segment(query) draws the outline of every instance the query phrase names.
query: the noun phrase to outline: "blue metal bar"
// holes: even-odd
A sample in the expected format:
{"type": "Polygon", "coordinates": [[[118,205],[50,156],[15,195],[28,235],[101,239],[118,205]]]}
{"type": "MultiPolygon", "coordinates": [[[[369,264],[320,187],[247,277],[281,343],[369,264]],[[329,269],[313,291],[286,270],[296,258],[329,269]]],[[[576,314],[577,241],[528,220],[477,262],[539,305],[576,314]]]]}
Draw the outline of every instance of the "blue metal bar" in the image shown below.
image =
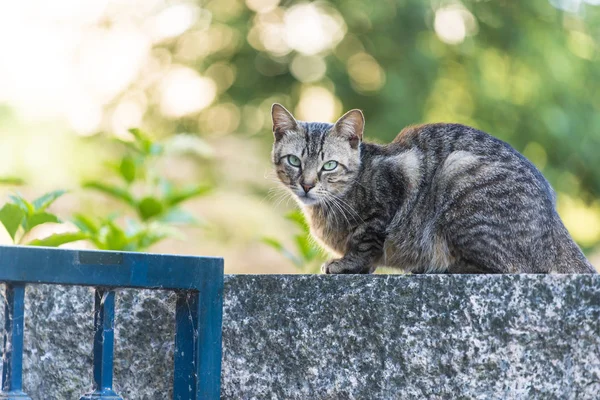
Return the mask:
{"type": "Polygon", "coordinates": [[[92,286],[184,290],[198,290],[203,282],[223,273],[223,258],[164,255],[126,252],[86,251],[37,247],[0,246],[0,282],[16,282],[92,286]]]}
{"type": "Polygon", "coordinates": [[[94,360],[93,371],[94,391],[81,397],[80,400],[124,400],[112,389],[113,379],[113,360],[114,338],[115,292],[99,288],[95,289],[95,300],[94,331],[95,329],[93,352],[94,360]]]}
{"type": "Polygon", "coordinates": [[[30,400],[29,396],[23,392],[22,379],[23,344],[24,326],[24,306],[25,284],[7,284],[5,288],[5,295],[6,299],[5,312],[4,351],[3,361],[2,384],[2,392],[0,392],[0,399],[5,400],[30,400]]]}
{"type": "Polygon", "coordinates": [[[174,364],[173,400],[197,400],[197,384],[195,372],[196,360],[195,344],[196,338],[195,328],[198,324],[198,293],[188,292],[177,292],[176,311],[176,321],[174,364]]]}
{"type": "Polygon", "coordinates": [[[189,400],[220,399],[221,352],[223,283],[222,274],[219,278],[205,283],[199,292],[178,292],[176,307],[176,330],[174,364],[174,400],[189,400]]]}
{"type": "Polygon", "coordinates": [[[202,399],[220,399],[220,387],[222,351],[222,319],[223,297],[223,274],[222,274],[209,281],[204,281],[199,293],[198,310],[197,337],[195,343],[195,348],[198,355],[196,367],[196,374],[198,378],[198,395],[197,400],[202,399]]]}

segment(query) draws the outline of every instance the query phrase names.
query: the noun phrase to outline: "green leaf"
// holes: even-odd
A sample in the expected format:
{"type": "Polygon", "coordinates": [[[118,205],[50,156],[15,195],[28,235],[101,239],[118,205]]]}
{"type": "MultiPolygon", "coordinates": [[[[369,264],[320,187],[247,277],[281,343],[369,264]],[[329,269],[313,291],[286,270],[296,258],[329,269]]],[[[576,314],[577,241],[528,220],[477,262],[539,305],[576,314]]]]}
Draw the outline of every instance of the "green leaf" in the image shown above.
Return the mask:
{"type": "Polygon", "coordinates": [[[98,232],[99,226],[90,218],[82,214],[78,214],[73,217],[73,223],[83,232],[94,234],[98,232]]]}
{"type": "Polygon", "coordinates": [[[151,232],[148,231],[138,235],[137,240],[138,250],[143,250],[173,235],[166,232],[151,232]]]}
{"type": "Polygon", "coordinates": [[[163,151],[163,146],[157,143],[154,143],[149,137],[149,136],[137,128],[133,128],[128,130],[134,137],[136,142],[139,146],[142,152],[147,155],[160,155],[163,151]]]}
{"type": "Polygon", "coordinates": [[[287,249],[276,239],[268,237],[262,238],[262,242],[268,245],[276,250],[289,260],[298,268],[303,268],[304,264],[303,260],[302,260],[287,249]]]}
{"type": "Polygon", "coordinates": [[[175,205],[192,198],[204,195],[208,193],[212,190],[212,186],[207,184],[202,185],[192,186],[177,190],[178,189],[173,190],[172,193],[165,198],[165,203],[171,206],[175,205]]]}
{"type": "Polygon", "coordinates": [[[28,243],[28,245],[36,246],[57,247],[64,244],[80,240],[84,240],[89,238],[89,235],[83,232],[69,232],[63,233],[54,234],[45,238],[41,239],[36,239],[28,243]]]}
{"type": "Polygon", "coordinates": [[[147,141],[149,140],[146,134],[143,132],[138,128],[132,128],[128,129],[128,132],[131,133],[138,142],[147,141]]]}
{"type": "Polygon", "coordinates": [[[147,220],[160,214],[164,211],[164,207],[160,200],[154,197],[149,196],[142,199],[139,203],[137,208],[140,216],[143,220],[147,220]]]}
{"type": "Polygon", "coordinates": [[[295,240],[297,247],[304,261],[308,262],[312,261],[315,257],[317,255],[318,251],[313,245],[310,241],[307,235],[296,235],[295,240]]]}
{"type": "Polygon", "coordinates": [[[159,223],[154,222],[143,227],[131,240],[132,246],[129,250],[136,250],[138,251],[143,250],[160,241],[172,237],[182,239],[184,238],[183,234],[178,230],[172,227],[159,223]]]}
{"type": "Polygon", "coordinates": [[[11,195],[9,197],[10,199],[23,210],[25,214],[31,215],[34,211],[34,206],[19,193],[15,193],[17,194],[11,195]]]}
{"type": "Polygon", "coordinates": [[[0,210],[0,221],[4,226],[7,231],[13,240],[14,241],[17,230],[26,214],[26,212],[18,205],[10,203],[6,203],[0,210]]]}
{"type": "Polygon", "coordinates": [[[33,201],[32,205],[33,205],[35,211],[43,211],[48,207],[57,199],[68,192],[64,190],[57,190],[45,194],[37,199],[33,201]]]}
{"type": "Polygon", "coordinates": [[[295,210],[290,212],[285,215],[285,218],[293,222],[305,232],[309,232],[310,229],[308,224],[302,212],[298,210],[295,210]]]}
{"type": "Polygon", "coordinates": [[[134,198],[126,189],[96,181],[91,181],[83,184],[84,188],[94,189],[104,193],[114,198],[121,200],[134,207],[136,207],[136,202],[134,198]]]}
{"type": "Polygon", "coordinates": [[[25,217],[24,226],[25,232],[27,232],[34,228],[34,227],[48,222],[57,223],[61,222],[59,218],[55,215],[50,213],[42,212],[40,213],[36,213],[29,217],[25,217]]]}
{"type": "Polygon", "coordinates": [[[105,248],[107,250],[125,250],[127,245],[130,243],[124,231],[117,225],[112,221],[107,221],[106,226],[106,234],[104,238],[105,248]]]}
{"type": "Polygon", "coordinates": [[[132,157],[124,157],[121,161],[119,168],[119,172],[123,178],[126,182],[131,183],[135,180],[136,174],[136,166],[135,162],[132,157]]]}
{"type": "Polygon", "coordinates": [[[15,177],[0,177],[0,184],[11,185],[22,185],[25,183],[23,179],[15,177]]]}
{"type": "Polygon", "coordinates": [[[268,245],[276,250],[280,252],[284,250],[284,247],[281,242],[276,239],[269,237],[265,237],[261,239],[262,242],[268,245]]]}

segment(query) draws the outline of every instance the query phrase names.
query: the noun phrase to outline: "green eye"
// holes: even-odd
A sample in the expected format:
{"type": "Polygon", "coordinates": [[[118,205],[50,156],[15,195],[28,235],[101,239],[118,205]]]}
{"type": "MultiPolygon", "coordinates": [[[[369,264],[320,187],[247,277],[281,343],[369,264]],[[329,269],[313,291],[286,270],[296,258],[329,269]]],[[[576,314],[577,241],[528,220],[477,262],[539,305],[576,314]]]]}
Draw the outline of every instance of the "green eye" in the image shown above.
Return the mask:
{"type": "Polygon", "coordinates": [[[300,167],[301,163],[300,159],[297,157],[293,155],[288,155],[287,158],[288,163],[292,166],[296,167],[300,167]]]}
{"type": "Polygon", "coordinates": [[[334,170],[338,165],[338,162],[332,160],[327,162],[322,166],[323,170],[328,171],[334,170]]]}

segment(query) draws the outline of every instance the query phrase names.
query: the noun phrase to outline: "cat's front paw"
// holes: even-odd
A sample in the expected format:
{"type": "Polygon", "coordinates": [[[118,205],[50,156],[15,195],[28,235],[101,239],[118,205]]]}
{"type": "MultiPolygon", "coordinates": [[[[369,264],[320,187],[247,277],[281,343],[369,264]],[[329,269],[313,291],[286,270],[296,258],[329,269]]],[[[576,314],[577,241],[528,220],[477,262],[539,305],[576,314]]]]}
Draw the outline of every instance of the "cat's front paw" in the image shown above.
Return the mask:
{"type": "Polygon", "coordinates": [[[324,274],[365,274],[369,273],[369,268],[344,259],[335,259],[329,261],[325,263],[321,266],[321,272],[324,274]]]}

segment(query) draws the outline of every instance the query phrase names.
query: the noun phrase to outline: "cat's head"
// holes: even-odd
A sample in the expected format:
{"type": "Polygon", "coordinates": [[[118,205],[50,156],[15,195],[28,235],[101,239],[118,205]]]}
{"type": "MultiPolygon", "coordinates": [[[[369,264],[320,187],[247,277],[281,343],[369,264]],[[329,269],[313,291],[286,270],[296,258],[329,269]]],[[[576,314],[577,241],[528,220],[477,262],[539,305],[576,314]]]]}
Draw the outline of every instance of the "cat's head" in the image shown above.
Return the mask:
{"type": "Polygon", "coordinates": [[[297,198],[303,205],[314,205],[333,196],[340,197],[356,179],[360,165],[360,143],[362,139],[364,127],[364,118],[361,110],[352,110],[343,115],[335,124],[297,121],[283,106],[274,103],[272,110],[274,141],[272,159],[278,178],[297,198]]]}

